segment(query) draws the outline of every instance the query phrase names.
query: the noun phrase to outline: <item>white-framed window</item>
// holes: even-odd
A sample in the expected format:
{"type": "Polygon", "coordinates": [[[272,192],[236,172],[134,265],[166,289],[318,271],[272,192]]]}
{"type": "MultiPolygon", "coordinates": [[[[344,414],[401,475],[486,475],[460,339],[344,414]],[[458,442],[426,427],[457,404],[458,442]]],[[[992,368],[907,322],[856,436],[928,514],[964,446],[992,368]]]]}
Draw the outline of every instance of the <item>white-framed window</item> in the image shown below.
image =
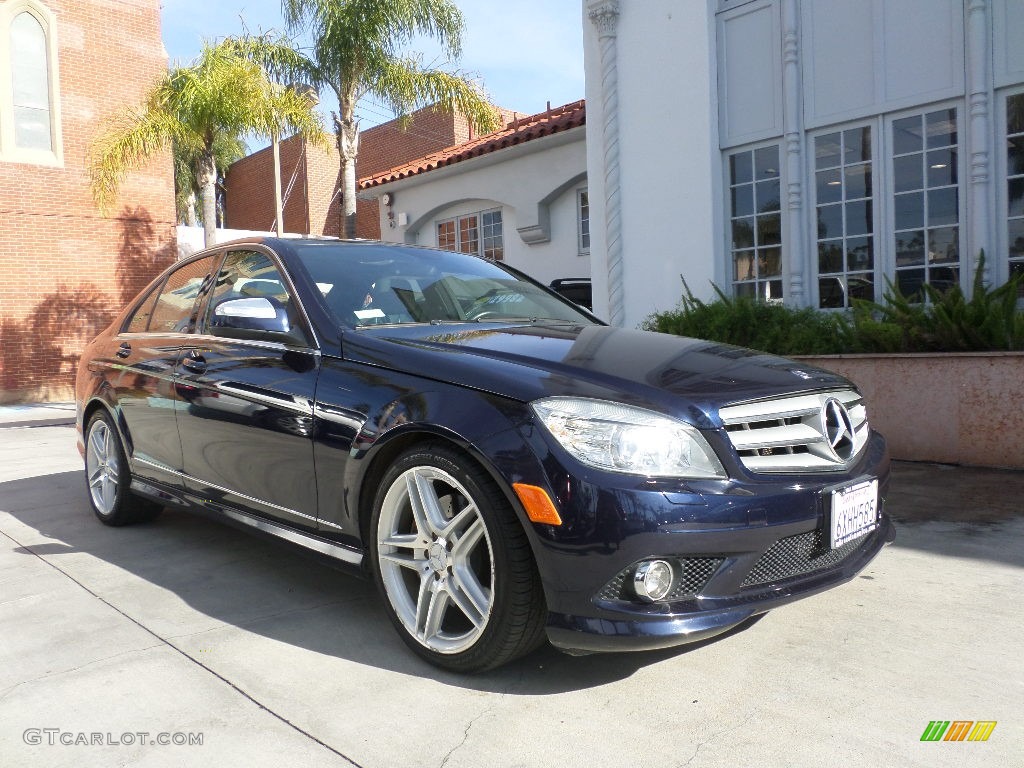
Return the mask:
{"type": "Polygon", "coordinates": [[[919,295],[925,282],[942,291],[960,283],[961,263],[958,112],[956,107],[942,107],[888,120],[888,136],[890,143],[890,159],[892,215],[891,239],[896,287],[907,296],[919,295]]]}
{"type": "Polygon", "coordinates": [[[853,299],[873,300],[875,296],[875,230],[872,140],[873,132],[870,124],[824,132],[811,138],[814,161],[814,212],[818,292],[818,307],[823,308],[842,308],[851,306],[853,299]]]}
{"type": "Polygon", "coordinates": [[[439,248],[477,255],[494,260],[503,260],[503,229],[501,208],[472,213],[436,222],[437,244],[439,248]]]}
{"type": "Polygon", "coordinates": [[[47,7],[34,0],[16,0],[0,4],[0,160],[58,166],[62,161],[62,147],[60,131],[59,84],[57,65],[56,20],[47,7]]]}
{"type": "Polygon", "coordinates": [[[577,190],[576,198],[577,204],[577,209],[578,251],[579,255],[587,255],[590,251],[590,228],[589,205],[588,188],[582,188],[577,190]]]}
{"type": "Polygon", "coordinates": [[[730,280],[736,297],[753,297],[768,301],[781,301],[783,297],[783,277],[780,166],[780,148],[777,143],[729,153],[728,158],[730,280]]]}
{"type": "Polygon", "coordinates": [[[1008,95],[1006,101],[1006,140],[1007,242],[1008,275],[1024,274],[1024,92],[1008,95]]]}

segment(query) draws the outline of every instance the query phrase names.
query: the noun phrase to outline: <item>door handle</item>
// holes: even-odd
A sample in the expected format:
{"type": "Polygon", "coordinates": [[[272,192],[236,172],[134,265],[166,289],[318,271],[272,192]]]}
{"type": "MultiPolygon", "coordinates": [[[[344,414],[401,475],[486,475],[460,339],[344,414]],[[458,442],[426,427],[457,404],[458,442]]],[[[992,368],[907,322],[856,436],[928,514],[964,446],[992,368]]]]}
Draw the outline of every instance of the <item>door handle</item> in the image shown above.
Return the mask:
{"type": "Polygon", "coordinates": [[[204,373],[207,369],[207,364],[204,358],[195,352],[191,352],[182,359],[181,366],[191,373],[200,374],[204,373]]]}
{"type": "Polygon", "coordinates": [[[120,358],[127,358],[131,353],[132,349],[130,344],[126,341],[120,344],[119,348],[116,352],[115,355],[120,358]]]}

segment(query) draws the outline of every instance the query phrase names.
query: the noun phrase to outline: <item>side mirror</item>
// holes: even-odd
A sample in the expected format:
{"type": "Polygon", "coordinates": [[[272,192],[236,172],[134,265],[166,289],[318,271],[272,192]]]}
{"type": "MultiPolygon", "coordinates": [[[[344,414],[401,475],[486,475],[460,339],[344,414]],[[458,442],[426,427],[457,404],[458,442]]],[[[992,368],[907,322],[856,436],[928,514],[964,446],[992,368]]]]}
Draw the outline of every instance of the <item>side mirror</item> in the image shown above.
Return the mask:
{"type": "Polygon", "coordinates": [[[211,332],[214,336],[230,338],[278,341],[283,343],[295,345],[304,345],[306,341],[300,329],[292,329],[285,306],[273,298],[254,297],[225,300],[215,305],[210,323],[211,332]]]}

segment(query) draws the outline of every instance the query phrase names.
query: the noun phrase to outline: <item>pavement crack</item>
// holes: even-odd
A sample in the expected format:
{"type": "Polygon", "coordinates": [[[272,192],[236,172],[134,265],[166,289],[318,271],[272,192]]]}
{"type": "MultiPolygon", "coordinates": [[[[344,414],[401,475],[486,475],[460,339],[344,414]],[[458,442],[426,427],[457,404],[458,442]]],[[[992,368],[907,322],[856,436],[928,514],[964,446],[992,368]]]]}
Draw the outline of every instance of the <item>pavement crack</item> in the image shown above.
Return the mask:
{"type": "Polygon", "coordinates": [[[455,752],[465,745],[468,740],[470,732],[477,721],[494,710],[495,707],[493,705],[486,708],[481,712],[470,720],[465,727],[462,739],[458,744],[453,747],[448,752],[443,758],[440,764],[440,768],[444,768],[455,752]]]}
{"type": "Polygon", "coordinates": [[[679,768],[684,768],[692,763],[697,757],[702,748],[707,745],[726,734],[740,729],[746,726],[754,717],[754,713],[750,712],[739,724],[725,728],[717,732],[712,734],[702,741],[698,743],[693,753],[685,763],[681,763],[679,768]]]}

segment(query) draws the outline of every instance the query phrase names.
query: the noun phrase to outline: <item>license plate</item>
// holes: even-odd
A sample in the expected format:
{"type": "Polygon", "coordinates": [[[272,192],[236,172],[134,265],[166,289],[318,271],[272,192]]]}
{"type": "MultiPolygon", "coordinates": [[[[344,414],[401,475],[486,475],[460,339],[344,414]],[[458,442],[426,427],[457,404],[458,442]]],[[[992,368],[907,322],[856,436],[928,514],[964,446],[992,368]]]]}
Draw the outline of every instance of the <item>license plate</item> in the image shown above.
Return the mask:
{"type": "Polygon", "coordinates": [[[830,542],[832,550],[866,534],[878,526],[878,479],[872,480],[832,491],[831,498],[830,542]]]}

